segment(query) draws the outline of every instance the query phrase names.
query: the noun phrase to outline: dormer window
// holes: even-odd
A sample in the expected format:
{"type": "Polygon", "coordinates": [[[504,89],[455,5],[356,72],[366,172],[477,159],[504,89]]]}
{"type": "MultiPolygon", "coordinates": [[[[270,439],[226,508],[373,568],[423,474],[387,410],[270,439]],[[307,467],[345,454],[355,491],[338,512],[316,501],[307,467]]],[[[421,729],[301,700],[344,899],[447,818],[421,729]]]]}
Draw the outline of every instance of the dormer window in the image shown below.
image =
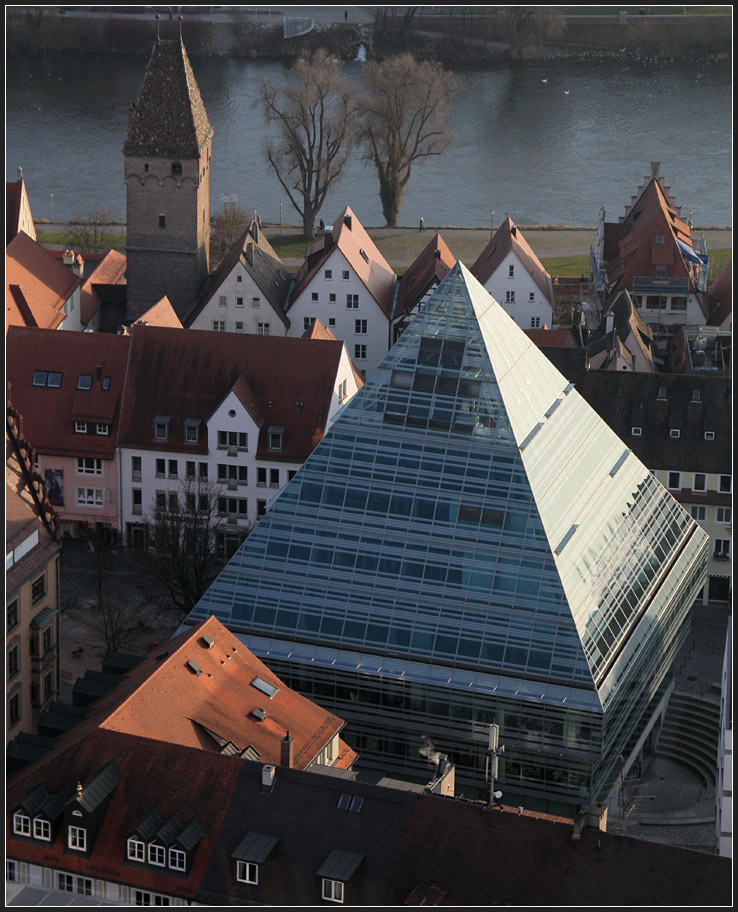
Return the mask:
{"type": "Polygon", "coordinates": [[[187,419],[184,423],[184,437],[185,443],[196,445],[199,441],[199,427],[201,423],[199,419],[187,419]]]}
{"type": "Polygon", "coordinates": [[[150,864],[158,866],[166,866],[166,849],[161,845],[154,843],[150,843],[148,847],[148,860],[150,864]]]}
{"type": "Polygon", "coordinates": [[[641,427],[633,426],[631,432],[633,437],[634,436],[638,436],[638,437],[642,435],[642,429],[641,427]]]}
{"type": "Polygon", "coordinates": [[[169,429],[170,417],[159,416],[154,419],[154,439],[158,441],[167,441],[169,437],[169,429]]]}
{"type": "Polygon", "coordinates": [[[74,431],[78,434],[87,434],[87,423],[85,422],[75,421],[74,431]]]}
{"type": "Polygon", "coordinates": [[[270,451],[280,451],[283,449],[284,435],[284,427],[271,426],[268,431],[268,447],[270,451]]]}
{"type": "Polygon", "coordinates": [[[96,431],[97,435],[104,436],[109,436],[109,425],[106,423],[96,423],[96,431]]]}
{"type": "Polygon", "coordinates": [[[82,374],[78,377],[77,389],[82,390],[90,390],[92,385],[92,375],[82,374]]]}
{"type": "Polygon", "coordinates": [[[177,848],[173,847],[169,849],[169,867],[174,870],[182,871],[186,871],[186,856],[185,852],[177,848]]]}
{"type": "Polygon", "coordinates": [[[51,825],[49,821],[41,818],[35,818],[33,821],[33,832],[34,838],[40,839],[46,841],[51,841],[51,825]]]}
{"type": "Polygon", "coordinates": [[[231,856],[231,859],[235,861],[235,877],[238,882],[254,885],[259,884],[259,866],[265,863],[269,855],[278,842],[278,837],[263,835],[258,833],[250,832],[243,839],[231,856]]]}
{"type": "Polygon", "coordinates": [[[145,843],[134,837],[130,837],[127,841],[127,858],[130,860],[144,862],[146,857],[146,850],[145,843]]]}
{"type": "Polygon", "coordinates": [[[84,828],[72,825],[68,825],[68,835],[67,844],[68,848],[77,851],[87,851],[87,830],[84,828]]]}
{"type": "Polygon", "coordinates": [[[258,865],[250,862],[240,861],[236,861],[236,878],[239,882],[256,885],[258,884],[258,865]]]}
{"type": "Polygon", "coordinates": [[[24,836],[30,836],[31,832],[31,820],[29,816],[19,811],[16,811],[13,816],[13,830],[14,834],[24,836]]]}

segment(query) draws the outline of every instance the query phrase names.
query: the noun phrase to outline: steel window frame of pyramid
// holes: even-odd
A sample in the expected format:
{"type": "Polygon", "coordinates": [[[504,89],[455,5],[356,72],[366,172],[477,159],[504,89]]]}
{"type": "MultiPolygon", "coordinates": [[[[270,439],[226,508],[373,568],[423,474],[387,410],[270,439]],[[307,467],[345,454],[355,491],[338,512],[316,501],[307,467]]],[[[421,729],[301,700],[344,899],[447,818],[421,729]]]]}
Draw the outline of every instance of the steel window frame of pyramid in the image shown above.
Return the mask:
{"type": "Polygon", "coordinates": [[[425,736],[456,762],[458,781],[483,785],[489,723],[497,722],[506,751],[498,767],[501,787],[545,809],[581,806],[603,799],[620,772],[620,754],[630,757],[639,749],[663,702],[668,670],[688,631],[688,614],[706,575],[708,537],[465,268],[458,262],[361,390],[346,404],[327,434],[190,614],[189,624],[213,614],[291,685],[347,719],[346,736],[365,764],[409,775],[427,776],[428,766],[418,750],[425,736]]]}

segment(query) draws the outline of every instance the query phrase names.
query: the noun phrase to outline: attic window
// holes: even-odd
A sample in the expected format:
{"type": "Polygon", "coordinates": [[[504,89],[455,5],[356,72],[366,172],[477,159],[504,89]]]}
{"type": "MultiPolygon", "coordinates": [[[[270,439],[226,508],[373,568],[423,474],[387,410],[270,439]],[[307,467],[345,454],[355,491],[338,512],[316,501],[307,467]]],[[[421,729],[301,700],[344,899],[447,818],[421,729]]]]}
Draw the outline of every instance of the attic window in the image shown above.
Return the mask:
{"type": "Polygon", "coordinates": [[[82,390],[90,390],[92,385],[92,375],[82,374],[78,377],[77,389],[82,390]]]}
{"type": "Polygon", "coordinates": [[[271,699],[279,692],[279,688],[274,686],[257,676],[252,680],[251,685],[266,695],[271,699]]]}
{"type": "Polygon", "coordinates": [[[692,391],[692,402],[701,402],[701,390],[698,388],[694,388],[692,391]]]}
{"type": "Polygon", "coordinates": [[[707,441],[713,441],[715,436],[714,432],[712,431],[705,431],[704,434],[704,439],[707,441]]]}
{"type": "Polygon", "coordinates": [[[633,428],[632,426],[631,432],[632,436],[634,436],[638,437],[642,435],[642,429],[643,428],[634,426],[633,428]]]}
{"type": "Polygon", "coordinates": [[[164,441],[168,440],[170,418],[165,416],[157,416],[154,421],[154,439],[164,441]]]}
{"type": "Polygon", "coordinates": [[[365,262],[369,263],[369,258],[367,254],[363,248],[360,248],[360,253],[365,262]]]}
{"type": "Polygon", "coordinates": [[[672,428],[671,430],[670,428],[670,438],[674,439],[678,439],[680,436],[680,431],[681,430],[672,428]]]}
{"type": "Polygon", "coordinates": [[[272,451],[280,451],[283,449],[284,435],[284,427],[273,426],[268,429],[268,448],[272,451]]]}
{"type": "Polygon", "coordinates": [[[102,380],[102,390],[105,391],[109,390],[111,382],[111,376],[104,376],[102,380]]]}
{"type": "Polygon", "coordinates": [[[201,421],[198,419],[187,419],[184,423],[184,439],[186,444],[197,444],[199,440],[199,428],[201,421]]]}
{"type": "Polygon", "coordinates": [[[342,793],[339,798],[337,807],[341,810],[353,811],[358,813],[361,809],[363,805],[363,798],[358,796],[353,796],[347,793],[342,793]]]}
{"type": "Polygon", "coordinates": [[[665,239],[663,235],[657,235],[655,238],[655,243],[661,245],[665,244],[664,243],[665,239]]]}

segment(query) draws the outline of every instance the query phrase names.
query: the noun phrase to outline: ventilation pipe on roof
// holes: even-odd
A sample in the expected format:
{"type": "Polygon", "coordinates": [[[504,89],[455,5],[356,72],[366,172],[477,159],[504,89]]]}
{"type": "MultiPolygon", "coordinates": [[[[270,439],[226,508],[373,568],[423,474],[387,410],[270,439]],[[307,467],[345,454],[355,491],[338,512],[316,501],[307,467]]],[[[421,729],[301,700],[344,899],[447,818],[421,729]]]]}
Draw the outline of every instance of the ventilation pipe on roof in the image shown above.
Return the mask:
{"type": "Polygon", "coordinates": [[[75,259],[74,250],[66,249],[63,254],[62,262],[66,266],[73,266],[75,259]]]}
{"type": "Polygon", "coordinates": [[[434,252],[434,255],[436,259],[440,259],[441,257],[441,253],[440,249],[436,248],[434,252]]]}
{"type": "Polygon", "coordinates": [[[293,747],[294,739],[291,738],[288,730],[281,742],[281,755],[280,764],[288,768],[292,768],[293,764],[293,747]]]}
{"type": "Polygon", "coordinates": [[[75,260],[73,267],[73,272],[76,276],[81,277],[83,276],[84,268],[84,261],[81,255],[78,254],[75,260]]]}

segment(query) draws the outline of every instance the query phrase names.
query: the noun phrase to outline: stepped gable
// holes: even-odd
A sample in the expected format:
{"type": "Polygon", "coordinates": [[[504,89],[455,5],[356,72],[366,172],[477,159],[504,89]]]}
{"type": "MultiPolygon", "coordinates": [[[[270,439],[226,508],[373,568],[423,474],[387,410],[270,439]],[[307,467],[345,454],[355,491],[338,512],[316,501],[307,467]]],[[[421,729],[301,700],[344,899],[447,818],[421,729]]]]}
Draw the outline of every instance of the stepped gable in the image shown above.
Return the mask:
{"type": "Polygon", "coordinates": [[[645,652],[655,636],[674,637],[680,625],[664,630],[643,603],[644,593],[662,583],[670,557],[697,560],[707,536],[463,266],[456,265],[359,393],[345,407],[331,429],[190,615],[191,624],[217,609],[225,624],[253,648],[314,665],[357,662],[369,672],[427,678],[428,663],[446,666],[441,674],[450,684],[464,677],[463,666],[494,684],[497,697],[524,698],[601,713],[615,697],[635,653],[645,652]]]}
{"type": "Polygon", "coordinates": [[[140,95],[131,113],[128,132],[123,150],[125,155],[145,155],[174,158],[195,158],[213,134],[185,47],[181,40],[157,39],[147,66],[140,95]]]}

